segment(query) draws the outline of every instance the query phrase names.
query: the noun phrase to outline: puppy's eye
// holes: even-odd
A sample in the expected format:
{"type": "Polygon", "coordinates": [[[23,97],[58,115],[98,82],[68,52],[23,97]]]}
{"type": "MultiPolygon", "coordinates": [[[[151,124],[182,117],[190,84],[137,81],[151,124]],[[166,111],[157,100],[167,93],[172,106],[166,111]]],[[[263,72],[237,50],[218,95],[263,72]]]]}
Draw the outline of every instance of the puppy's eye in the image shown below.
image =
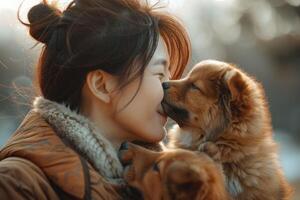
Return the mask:
{"type": "Polygon", "coordinates": [[[199,89],[193,82],[191,85],[192,89],[194,89],[199,90],[199,89]]]}
{"type": "Polygon", "coordinates": [[[199,92],[204,95],[206,94],[202,91],[204,90],[201,90],[198,86],[193,83],[191,83],[191,89],[199,91],[199,92]]]}
{"type": "Polygon", "coordinates": [[[193,83],[191,84],[191,88],[197,90],[201,91],[200,88],[193,83]]]}

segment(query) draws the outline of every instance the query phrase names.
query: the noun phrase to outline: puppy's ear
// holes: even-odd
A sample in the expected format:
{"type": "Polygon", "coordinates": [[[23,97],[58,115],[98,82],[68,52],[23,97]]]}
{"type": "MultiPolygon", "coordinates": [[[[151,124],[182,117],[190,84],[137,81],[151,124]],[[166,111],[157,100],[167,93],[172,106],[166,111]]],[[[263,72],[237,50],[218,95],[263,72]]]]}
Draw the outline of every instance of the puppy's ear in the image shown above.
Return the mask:
{"type": "Polygon", "coordinates": [[[246,87],[247,86],[245,80],[243,80],[241,73],[235,70],[232,69],[227,71],[226,72],[224,75],[224,81],[230,93],[231,99],[232,100],[236,100],[241,95],[243,91],[246,87]]]}

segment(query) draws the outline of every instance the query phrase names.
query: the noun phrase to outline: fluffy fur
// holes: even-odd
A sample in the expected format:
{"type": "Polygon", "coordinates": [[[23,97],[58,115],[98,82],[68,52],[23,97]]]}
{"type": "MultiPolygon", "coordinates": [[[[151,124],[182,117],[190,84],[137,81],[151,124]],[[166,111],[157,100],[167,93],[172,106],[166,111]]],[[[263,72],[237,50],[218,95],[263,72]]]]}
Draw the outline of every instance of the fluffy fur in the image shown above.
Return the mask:
{"type": "Polygon", "coordinates": [[[53,127],[58,135],[69,143],[75,149],[80,153],[86,157],[89,161],[99,172],[101,174],[111,182],[116,183],[122,183],[123,181],[122,176],[123,168],[118,158],[116,151],[111,144],[101,133],[101,130],[98,130],[94,124],[89,120],[82,115],[78,114],[74,111],[70,110],[70,108],[64,104],[60,104],[49,100],[42,97],[36,97],[33,104],[33,110],[41,114],[44,119],[53,127]]]}
{"type": "Polygon", "coordinates": [[[125,166],[124,174],[124,178],[129,185],[141,191],[145,200],[226,200],[230,198],[225,188],[224,178],[220,167],[213,162],[205,153],[195,152],[180,149],[175,151],[170,150],[158,152],[152,151],[130,143],[123,144],[119,154],[121,160],[125,166]]]}
{"type": "Polygon", "coordinates": [[[232,199],[245,200],[267,200],[290,199],[291,189],[284,177],[280,166],[278,162],[277,147],[272,137],[272,133],[271,118],[262,85],[237,67],[227,63],[212,60],[208,60],[198,63],[184,79],[167,82],[165,86],[163,105],[165,112],[178,123],[169,132],[170,141],[168,145],[171,148],[183,148],[193,150],[198,150],[206,153],[217,162],[222,164],[226,180],[226,185],[232,199]]]}

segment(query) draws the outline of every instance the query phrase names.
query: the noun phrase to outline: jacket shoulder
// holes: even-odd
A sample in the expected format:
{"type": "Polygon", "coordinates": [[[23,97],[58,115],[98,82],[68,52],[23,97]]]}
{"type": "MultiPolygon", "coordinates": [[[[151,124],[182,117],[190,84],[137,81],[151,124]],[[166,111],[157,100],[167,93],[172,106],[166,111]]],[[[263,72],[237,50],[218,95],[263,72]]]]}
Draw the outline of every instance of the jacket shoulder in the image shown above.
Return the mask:
{"type": "Polygon", "coordinates": [[[80,157],[74,150],[64,143],[62,139],[57,136],[54,129],[46,122],[40,114],[32,110],[27,114],[18,128],[7,142],[0,150],[0,160],[5,160],[11,157],[15,157],[24,159],[38,167],[47,178],[52,183],[62,189],[66,193],[76,197],[81,198],[84,196],[85,188],[84,175],[81,162],[80,157]]]}
{"type": "Polygon", "coordinates": [[[4,159],[0,161],[0,193],[1,199],[59,199],[48,180],[40,168],[28,160],[22,158],[14,157],[10,157],[4,159]]]}

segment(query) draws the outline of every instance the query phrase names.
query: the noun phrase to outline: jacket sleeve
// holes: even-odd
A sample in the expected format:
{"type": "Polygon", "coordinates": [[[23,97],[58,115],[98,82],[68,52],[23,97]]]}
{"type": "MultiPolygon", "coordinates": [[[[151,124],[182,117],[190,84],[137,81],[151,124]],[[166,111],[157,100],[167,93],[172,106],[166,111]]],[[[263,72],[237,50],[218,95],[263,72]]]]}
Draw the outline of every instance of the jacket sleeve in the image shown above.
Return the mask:
{"type": "Polygon", "coordinates": [[[20,200],[27,199],[59,199],[55,192],[52,188],[46,177],[42,171],[36,165],[29,161],[25,159],[16,157],[10,157],[0,161],[0,196],[2,200],[11,199],[16,199],[20,200]]]}

